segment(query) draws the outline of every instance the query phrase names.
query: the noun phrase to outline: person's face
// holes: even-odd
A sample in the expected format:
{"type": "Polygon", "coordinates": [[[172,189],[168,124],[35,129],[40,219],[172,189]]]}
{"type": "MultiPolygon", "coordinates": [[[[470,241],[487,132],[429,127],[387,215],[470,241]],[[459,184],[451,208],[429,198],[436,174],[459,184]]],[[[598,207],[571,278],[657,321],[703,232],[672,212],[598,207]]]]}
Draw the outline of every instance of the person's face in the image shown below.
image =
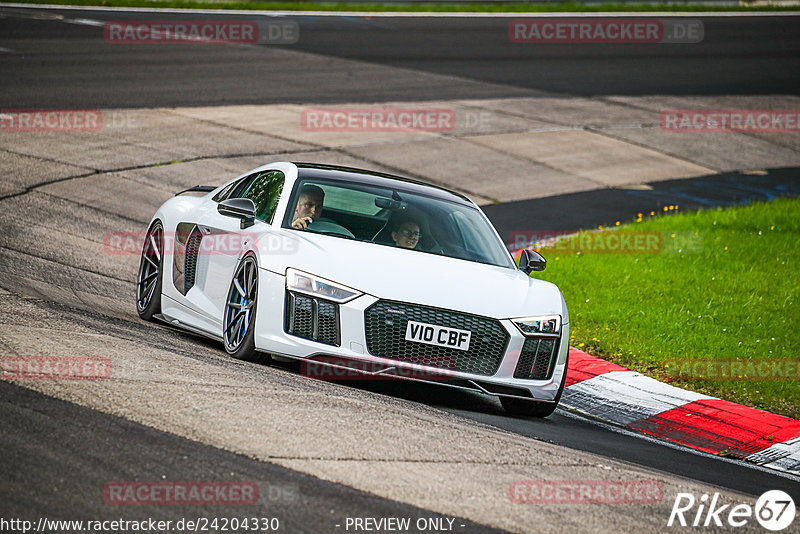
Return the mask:
{"type": "Polygon", "coordinates": [[[310,217],[314,219],[318,218],[321,214],[323,201],[321,197],[310,195],[304,193],[299,196],[295,212],[295,219],[303,217],[310,217]]]}
{"type": "Polygon", "coordinates": [[[392,232],[393,239],[398,246],[411,249],[415,248],[419,241],[420,235],[420,230],[418,224],[411,222],[404,222],[396,231],[392,232]]]}

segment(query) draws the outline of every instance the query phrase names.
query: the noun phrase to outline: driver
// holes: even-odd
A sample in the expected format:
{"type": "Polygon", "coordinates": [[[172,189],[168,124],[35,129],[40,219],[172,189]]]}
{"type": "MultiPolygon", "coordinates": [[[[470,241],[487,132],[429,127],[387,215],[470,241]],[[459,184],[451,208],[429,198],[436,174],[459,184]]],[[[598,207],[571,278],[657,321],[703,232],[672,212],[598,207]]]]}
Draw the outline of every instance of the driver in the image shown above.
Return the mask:
{"type": "Polygon", "coordinates": [[[301,230],[306,230],[308,225],[312,223],[314,219],[319,218],[322,212],[324,199],[324,193],[323,189],[316,185],[308,184],[303,186],[300,190],[293,220],[291,226],[296,229],[301,230]]]}

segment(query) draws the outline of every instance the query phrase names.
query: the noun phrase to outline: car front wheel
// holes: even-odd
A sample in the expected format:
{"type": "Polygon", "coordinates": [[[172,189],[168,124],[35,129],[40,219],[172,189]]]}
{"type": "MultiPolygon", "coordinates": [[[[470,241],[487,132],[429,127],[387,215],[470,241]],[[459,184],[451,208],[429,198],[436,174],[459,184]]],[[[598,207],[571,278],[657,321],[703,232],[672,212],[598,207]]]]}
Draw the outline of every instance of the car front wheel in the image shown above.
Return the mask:
{"type": "Polygon", "coordinates": [[[242,260],[235,271],[229,290],[223,317],[223,338],[226,351],[233,357],[240,360],[265,363],[269,361],[269,356],[258,353],[255,347],[255,321],[258,291],[258,268],[255,257],[247,254],[242,260]]]}
{"type": "Polygon", "coordinates": [[[152,224],[146,235],[143,245],[137,279],[137,312],[142,319],[151,320],[155,314],[160,313],[163,263],[164,235],[163,226],[159,220],[152,224]]]}
{"type": "Polygon", "coordinates": [[[511,414],[541,418],[547,417],[553,413],[559,404],[565,386],[568,364],[568,356],[565,365],[565,371],[562,377],[559,389],[555,398],[552,402],[539,402],[522,399],[507,397],[500,397],[500,401],[505,411],[511,414]]]}

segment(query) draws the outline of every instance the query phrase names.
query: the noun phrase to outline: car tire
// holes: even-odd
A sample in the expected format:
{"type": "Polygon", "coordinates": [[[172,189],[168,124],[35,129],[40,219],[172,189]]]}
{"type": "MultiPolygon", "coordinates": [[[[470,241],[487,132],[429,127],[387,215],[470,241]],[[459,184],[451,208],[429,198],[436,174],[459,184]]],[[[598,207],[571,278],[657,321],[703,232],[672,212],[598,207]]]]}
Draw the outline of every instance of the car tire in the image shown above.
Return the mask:
{"type": "Polygon", "coordinates": [[[157,220],[152,224],[145,237],[142,250],[137,278],[136,304],[138,313],[141,318],[149,321],[153,320],[153,316],[161,312],[161,298],[163,267],[164,235],[163,226],[161,222],[157,220]]]}
{"type": "Polygon", "coordinates": [[[559,404],[565,386],[568,364],[568,355],[565,364],[565,371],[562,377],[559,389],[555,398],[552,402],[540,402],[508,397],[500,397],[500,401],[505,411],[511,414],[541,418],[547,417],[553,413],[559,404]]]}
{"type": "Polygon", "coordinates": [[[257,351],[255,345],[255,322],[258,291],[258,266],[254,255],[249,254],[244,256],[235,271],[230,286],[223,315],[223,339],[226,351],[234,358],[245,361],[260,363],[269,363],[271,357],[257,351]]]}

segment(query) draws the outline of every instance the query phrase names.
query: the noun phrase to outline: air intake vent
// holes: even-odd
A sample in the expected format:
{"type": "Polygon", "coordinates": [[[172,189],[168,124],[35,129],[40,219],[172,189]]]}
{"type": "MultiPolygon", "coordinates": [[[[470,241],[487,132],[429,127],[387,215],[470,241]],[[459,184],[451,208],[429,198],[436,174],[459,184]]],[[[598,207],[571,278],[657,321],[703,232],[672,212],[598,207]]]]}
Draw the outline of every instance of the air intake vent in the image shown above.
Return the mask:
{"type": "Polygon", "coordinates": [[[184,293],[185,295],[195,284],[198,257],[202,235],[196,226],[192,231],[186,243],[185,260],[184,293]]]}
{"type": "Polygon", "coordinates": [[[337,304],[314,297],[293,292],[287,292],[287,296],[285,316],[285,331],[292,335],[330,345],[340,346],[339,308],[337,304]]]}
{"type": "Polygon", "coordinates": [[[524,343],[517,366],[514,373],[514,378],[531,379],[547,379],[551,377],[554,369],[558,351],[559,342],[558,338],[548,337],[550,338],[527,338],[524,343]]]}

